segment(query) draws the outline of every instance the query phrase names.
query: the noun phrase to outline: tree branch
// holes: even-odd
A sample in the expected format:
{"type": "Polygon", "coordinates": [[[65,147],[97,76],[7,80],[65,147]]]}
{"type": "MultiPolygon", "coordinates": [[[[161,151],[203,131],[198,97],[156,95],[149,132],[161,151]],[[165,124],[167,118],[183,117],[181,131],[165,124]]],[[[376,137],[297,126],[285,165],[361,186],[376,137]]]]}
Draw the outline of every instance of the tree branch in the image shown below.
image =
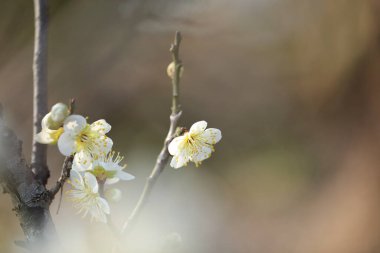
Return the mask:
{"type": "Polygon", "coordinates": [[[179,97],[179,91],[180,73],[182,66],[181,62],[179,59],[179,48],[181,40],[181,36],[180,32],[176,32],[174,42],[171,46],[170,51],[172,54],[174,65],[174,74],[172,78],[172,106],[171,108],[172,112],[170,116],[170,125],[168,133],[165,139],[163,147],[160,153],[157,158],[156,163],[150,175],[147,179],[144,188],[136,205],[130,215],[124,223],[122,229],[120,233],[126,235],[133,225],[141,211],[147,200],[159,176],[164,169],[168,161],[169,157],[168,146],[171,141],[175,135],[175,132],[180,118],[182,113],[180,110],[179,97]]]}
{"type": "Polygon", "coordinates": [[[33,64],[33,89],[34,93],[33,104],[33,134],[32,153],[31,160],[32,170],[38,180],[40,180],[45,186],[50,174],[47,165],[47,145],[39,144],[36,140],[36,135],[41,129],[41,121],[43,117],[47,112],[48,108],[47,107],[47,40],[48,18],[48,11],[47,0],[34,0],[35,33],[33,64]]]}
{"type": "Polygon", "coordinates": [[[49,208],[52,198],[41,181],[36,179],[22,155],[22,143],[17,137],[12,130],[5,125],[4,120],[0,117],[0,182],[3,187],[5,193],[9,193],[11,197],[13,205],[13,209],[18,217],[22,228],[27,240],[25,244],[32,250],[43,248],[47,241],[53,241],[57,240],[56,232],[50,215],[49,208]]]}

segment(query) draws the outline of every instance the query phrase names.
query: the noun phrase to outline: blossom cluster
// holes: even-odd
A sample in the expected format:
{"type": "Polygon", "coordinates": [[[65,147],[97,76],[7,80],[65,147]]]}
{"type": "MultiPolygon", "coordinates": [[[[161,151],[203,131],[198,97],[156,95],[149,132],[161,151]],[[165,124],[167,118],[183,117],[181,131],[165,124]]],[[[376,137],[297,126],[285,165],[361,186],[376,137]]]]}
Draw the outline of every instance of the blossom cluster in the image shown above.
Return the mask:
{"type": "Polygon", "coordinates": [[[121,190],[114,188],[104,189],[104,186],[116,183],[121,180],[131,180],[135,177],[124,171],[125,165],[120,164],[124,158],[112,150],[113,142],[106,134],[111,130],[111,126],[103,119],[88,124],[86,118],[80,115],[71,115],[66,104],[58,103],[52,107],[51,111],[42,119],[42,131],[37,134],[36,138],[38,142],[45,144],[57,144],[61,154],[65,156],[74,156],[69,182],[72,186],[68,193],[69,199],[73,201],[75,206],[83,216],[89,215],[93,221],[107,222],[107,215],[110,214],[110,208],[107,200],[118,200],[121,196],[121,190]]]}
{"type": "MultiPolygon", "coordinates": [[[[111,125],[107,123],[104,119],[97,120],[91,124],[87,123],[87,119],[80,115],[71,115],[68,106],[62,103],[57,103],[52,108],[50,112],[41,121],[42,129],[36,136],[37,141],[44,144],[57,144],[60,153],[65,156],[74,156],[69,181],[71,188],[68,192],[69,199],[73,201],[75,206],[83,216],[89,215],[91,219],[106,223],[107,217],[110,213],[109,200],[118,201],[121,197],[121,190],[114,188],[105,189],[106,185],[114,184],[121,180],[127,181],[134,179],[134,176],[124,171],[126,165],[122,165],[123,157],[118,153],[112,150],[113,142],[106,134],[111,130],[111,125]]],[[[176,169],[186,166],[190,162],[194,162],[197,167],[201,164],[203,160],[209,158],[214,150],[214,145],[222,139],[221,130],[214,128],[207,128],[207,121],[200,121],[193,124],[189,130],[174,138],[168,146],[168,151],[173,157],[171,161],[170,166],[176,169]]]]}

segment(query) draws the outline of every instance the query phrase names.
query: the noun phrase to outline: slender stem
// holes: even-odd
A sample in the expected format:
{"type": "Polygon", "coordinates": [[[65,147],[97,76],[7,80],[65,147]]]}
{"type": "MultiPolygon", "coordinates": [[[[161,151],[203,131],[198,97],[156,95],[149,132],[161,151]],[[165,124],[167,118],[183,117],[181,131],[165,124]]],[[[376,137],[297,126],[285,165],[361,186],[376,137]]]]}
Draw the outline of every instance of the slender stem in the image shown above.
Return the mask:
{"type": "Polygon", "coordinates": [[[180,110],[179,99],[179,90],[180,76],[182,65],[181,61],[179,58],[179,48],[182,38],[181,34],[180,32],[176,32],[174,42],[171,46],[170,49],[171,54],[172,52],[172,57],[174,65],[174,74],[172,80],[172,115],[176,115],[180,110]]]}
{"type": "Polygon", "coordinates": [[[54,197],[59,191],[63,186],[66,180],[70,177],[70,173],[72,166],[73,158],[75,157],[71,156],[67,156],[69,157],[65,157],[64,163],[63,163],[61,175],[54,186],[49,191],[51,195],[52,200],[54,197]]]}
{"type": "Polygon", "coordinates": [[[37,143],[35,136],[41,129],[41,121],[43,117],[47,112],[48,108],[47,107],[47,39],[48,17],[48,11],[47,0],[34,0],[35,30],[34,55],[33,62],[33,89],[34,93],[33,104],[33,134],[32,155],[31,160],[33,171],[37,178],[41,180],[45,185],[49,176],[49,172],[47,166],[47,149],[46,145],[37,143]]]}
{"type": "Polygon", "coordinates": [[[179,59],[179,48],[181,40],[181,36],[180,32],[176,32],[174,42],[171,46],[170,51],[172,53],[173,61],[175,65],[175,72],[172,79],[172,112],[170,116],[170,125],[169,130],[164,142],[163,147],[160,153],[157,158],[155,165],[150,175],[147,179],[143,190],[135,207],[130,215],[124,223],[120,234],[126,235],[131,229],[147,200],[159,176],[164,169],[168,161],[170,156],[168,150],[168,145],[175,135],[175,132],[180,118],[182,113],[180,110],[179,97],[179,90],[180,72],[182,65],[179,59]]]}

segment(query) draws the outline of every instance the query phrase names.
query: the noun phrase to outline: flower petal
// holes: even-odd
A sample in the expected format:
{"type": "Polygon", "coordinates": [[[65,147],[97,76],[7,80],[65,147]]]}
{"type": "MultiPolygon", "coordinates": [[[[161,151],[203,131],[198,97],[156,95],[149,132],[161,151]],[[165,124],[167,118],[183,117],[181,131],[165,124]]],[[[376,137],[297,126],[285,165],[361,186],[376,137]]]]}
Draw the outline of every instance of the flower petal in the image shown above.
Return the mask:
{"type": "Polygon", "coordinates": [[[202,136],[204,139],[206,143],[211,144],[215,144],[221,140],[222,136],[221,131],[219,129],[213,128],[208,128],[210,129],[206,129],[203,133],[202,136]]]}
{"type": "MultiPolygon", "coordinates": [[[[107,222],[107,218],[106,215],[103,210],[104,202],[103,202],[101,197],[99,197],[96,199],[96,203],[89,207],[88,210],[91,216],[92,220],[94,220],[105,223],[107,222]]],[[[107,205],[108,207],[108,202],[107,205]]]]}
{"type": "Polygon", "coordinates": [[[83,179],[80,173],[77,171],[73,169],[70,172],[70,181],[73,186],[74,187],[80,189],[82,189],[84,184],[83,179]]]}
{"type": "Polygon", "coordinates": [[[169,153],[174,156],[175,155],[179,153],[185,142],[185,136],[181,136],[174,138],[169,145],[168,148],[169,153]]]}
{"type": "Polygon", "coordinates": [[[38,143],[45,144],[49,144],[54,143],[55,140],[52,138],[51,138],[50,134],[46,131],[43,130],[35,136],[35,138],[38,143]]]}
{"type": "Polygon", "coordinates": [[[94,193],[98,193],[99,188],[98,183],[95,176],[92,174],[88,172],[87,171],[84,175],[84,180],[87,187],[94,193]]]}
{"type": "Polygon", "coordinates": [[[122,180],[128,181],[131,180],[135,179],[135,176],[132,175],[122,170],[118,170],[120,171],[117,171],[116,176],[117,177],[121,179],[122,180]]]}
{"type": "Polygon", "coordinates": [[[79,115],[71,115],[67,117],[64,122],[64,131],[72,134],[75,135],[79,134],[86,126],[87,124],[86,120],[83,116],[79,115]]]}
{"type": "Polygon", "coordinates": [[[93,141],[95,145],[96,149],[92,151],[94,155],[105,156],[111,151],[113,144],[113,143],[112,139],[104,135],[97,138],[93,140],[93,141]]]}
{"type": "Polygon", "coordinates": [[[120,181],[120,178],[116,177],[111,177],[113,178],[107,178],[105,182],[106,185],[109,185],[114,184],[120,181]]]}
{"type": "Polygon", "coordinates": [[[99,197],[99,202],[98,202],[101,209],[104,213],[109,214],[110,214],[110,208],[108,202],[103,198],[99,197]]]}
{"type": "Polygon", "coordinates": [[[197,153],[193,154],[192,158],[191,156],[191,161],[192,161],[197,165],[202,161],[210,157],[212,152],[212,150],[211,146],[207,145],[202,145],[199,149],[198,147],[197,153]]]}
{"type": "Polygon", "coordinates": [[[207,126],[207,122],[205,121],[199,121],[195,123],[191,126],[189,133],[192,135],[196,135],[201,133],[205,130],[207,126]]]}
{"type": "Polygon", "coordinates": [[[75,139],[74,138],[70,133],[65,132],[59,137],[58,142],[58,148],[61,153],[66,156],[70,156],[72,154],[76,151],[75,139]]]}
{"type": "Polygon", "coordinates": [[[107,218],[106,214],[109,214],[110,212],[110,208],[107,201],[103,198],[99,197],[96,200],[96,204],[92,206],[91,206],[89,210],[92,217],[94,219],[101,222],[105,223],[107,222],[107,218]]]}
{"type": "Polygon", "coordinates": [[[105,135],[107,133],[111,130],[111,125],[107,123],[104,119],[102,119],[97,121],[96,121],[90,125],[91,131],[94,131],[100,133],[101,135],[105,135]]]}
{"type": "Polygon", "coordinates": [[[44,116],[41,122],[42,129],[44,129],[49,128],[48,123],[49,119],[51,115],[50,111],[49,113],[44,116]]]}
{"type": "Polygon", "coordinates": [[[90,170],[93,168],[92,163],[92,159],[91,155],[87,152],[83,151],[79,151],[81,152],[76,153],[73,160],[72,168],[78,171],[84,172],[85,171],[90,170]]]}
{"type": "Polygon", "coordinates": [[[116,171],[121,170],[125,167],[124,166],[120,166],[119,164],[112,161],[103,161],[99,162],[99,165],[105,169],[107,171],[116,171]]]}
{"type": "Polygon", "coordinates": [[[174,156],[173,157],[171,161],[170,166],[176,169],[180,168],[181,167],[186,166],[188,162],[190,159],[190,152],[185,148],[184,148],[180,150],[180,153],[174,156]]]}

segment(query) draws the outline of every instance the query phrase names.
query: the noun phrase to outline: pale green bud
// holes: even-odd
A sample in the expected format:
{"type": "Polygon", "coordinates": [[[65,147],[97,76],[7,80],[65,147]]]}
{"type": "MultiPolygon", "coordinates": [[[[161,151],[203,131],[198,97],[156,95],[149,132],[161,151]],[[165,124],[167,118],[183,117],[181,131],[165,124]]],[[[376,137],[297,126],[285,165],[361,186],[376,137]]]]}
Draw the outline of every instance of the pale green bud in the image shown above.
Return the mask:
{"type": "Polygon", "coordinates": [[[117,202],[121,200],[122,194],[121,190],[120,190],[116,188],[109,188],[111,189],[106,189],[104,194],[105,194],[106,199],[112,201],[117,202]]]}
{"type": "MultiPolygon", "coordinates": [[[[172,62],[168,65],[167,70],[167,75],[172,79],[174,78],[175,68],[175,64],[176,63],[172,62]]],[[[180,68],[179,71],[179,77],[182,77],[184,69],[183,66],[178,67],[180,68]]]]}
{"type": "Polygon", "coordinates": [[[53,106],[52,105],[51,112],[51,120],[57,123],[62,123],[70,113],[69,109],[67,105],[62,103],[58,103],[53,106]]]}

